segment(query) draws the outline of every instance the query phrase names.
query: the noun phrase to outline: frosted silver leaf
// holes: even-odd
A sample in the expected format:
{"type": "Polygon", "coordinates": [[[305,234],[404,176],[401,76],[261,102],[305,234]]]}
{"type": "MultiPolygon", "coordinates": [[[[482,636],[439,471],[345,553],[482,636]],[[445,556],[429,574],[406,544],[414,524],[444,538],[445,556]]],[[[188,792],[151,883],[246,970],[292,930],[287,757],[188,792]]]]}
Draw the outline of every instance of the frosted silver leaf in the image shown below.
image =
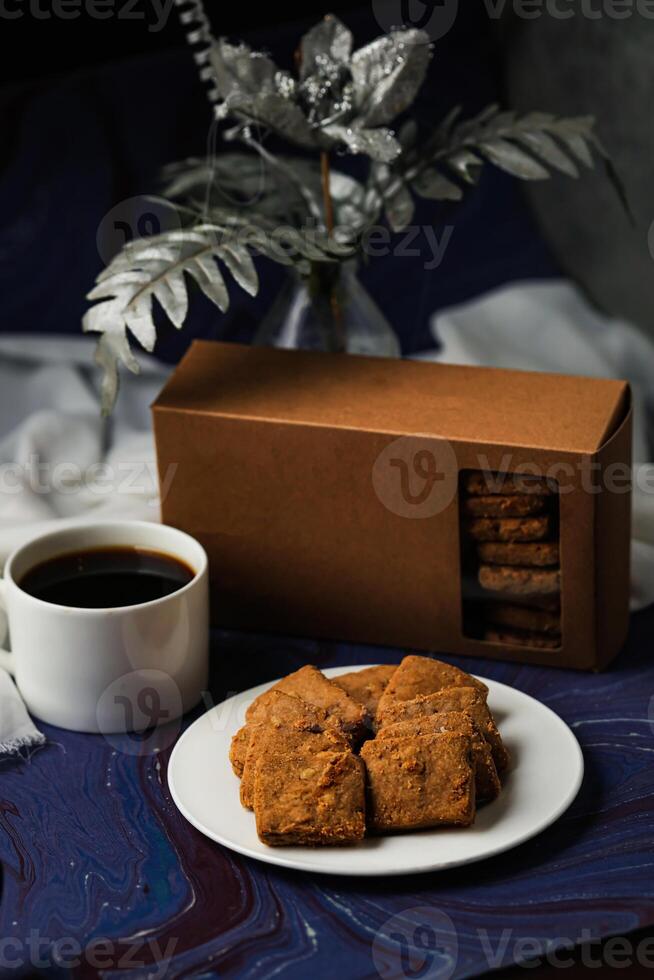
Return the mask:
{"type": "Polygon", "coordinates": [[[394,193],[385,199],[385,213],[390,226],[393,231],[398,232],[406,228],[412,221],[415,209],[413,198],[405,184],[400,183],[394,193]]]}
{"type": "Polygon", "coordinates": [[[249,295],[256,296],[259,288],[259,279],[254,263],[246,248],[236,244],[231,245],[226,244],[219,249],[219,254],[235,280],[249,295]]]}
{"type": "Polygon", "coordinates": [[[539,180],[549,176],[548,171],[539,163],[512,143],[502,139],[496,139],[491,142],[481,142],[478,147],[488,159],[501,169],[524,180],[539,180]]]}
{"type": "Polygon", "coordinates": [[[517,132],[514,138],[518,142],[522,144],[535,155],[540,157],[551,166],[576,179],[579,175],[579,171],[574,163],[562,150],[552,137],[543,131],[533,131],[517,132]]]}
{"type": "Polygon", "coordinates": [[[181,329],[186,318],[188,310],[188,294],[182,278],[170,277],[159,281],[154,289],[154,295],[162,307],[168,318],[177,329],[181,329]]]}
{"type": "Polygon", "coordinates": [[[447,164],[454,172],[459,177],[467,183],[472,184],[476,184],[479,178],[480,172],[483,166],[483,162],[477,155],[466,149],[462,149],[443,156],[447,164]]]}
{"type": "Polygon", "coordinates": [[[253,51],[247,44],[233,45],[223,38],[219,38],[213,45],[210,52],[210,62],[213,68],[219,94],[225,100],[229,100],[232,96],[245,94],[256,95],[265,90],[273,90],[278,69],[272,60],[262,53],[253,51]]]}
{"type": "Polygon", "coordinates": [[[156,340],[156,331],[151,312],[151,295],[145,295],[126,304],[123,310],[123,317],[131,332],[145,350],[152,351],[156,340]]]}
{"type": "Polygon", "coordinates": [[[355,52],[352,58],[352,70],[355,104],[362,122],[367,126],[378,126],[389,122],[411,105],[424,80],[431,55],[429,37],[424,31],[412,29],[404,31],[395,31],[376,40],[355,52]]]}
{"type": "Polygon", "coordinates": [[[224,313],[228,310],[230,301],[224,278],[214,259],[210,256],[198,256],[188,267],[188,271],[195,280],[206,297],[224,313]]]}
{"type": "Polygon", "coordinates": [[[350,57],[353,39],[350,31],[335,15],[327,15],[304,35],[301,41],[300,77],[302,80],[319,71],[325,61],[329,60],[338,64],[346,64],[350,57]]]}
{"type": "Polygon", "coordinates": [[[312,129],[299,106],[275,92],[264,92],[252,97],[234,97],[231,103],[234,110],[239,111],[246,117],[268,126],[281,136],[297,144],[308,148],[316,146],[316,139],[312,129]]]}
{"type": "Polygon", "coordinates": [[[383,128],[371,129],[360,128],[356,126],[332,124],[323,130],[334,142],[344,144],[353,154],[367,154],[371,159],[381,162],[390,162],[396,159],[401,152],[401,147],[391,130],[383,128]]]}
{"type": "Polygon", "coordinates": [[[132,355],[124,329],[120,331],[103,333],[98,342],[94,357],[95,361],[102,369],[103,373],[101,383],[101,409],[103,415],[108,415],[114,406],[118,391],[119,380],[118,375],[118,363],[124,364],[131,372],[136,374],[140,372],[139,364],[132,355]]]}
{"type": "Polygon", "coordinates": [[[428,169],[420,173],[412,182],[412,188],[416,194],[427,199],[442,200],[460,200],[463,195],[462,189],[444,176],[441,172],[435,169],[428,169]]]}

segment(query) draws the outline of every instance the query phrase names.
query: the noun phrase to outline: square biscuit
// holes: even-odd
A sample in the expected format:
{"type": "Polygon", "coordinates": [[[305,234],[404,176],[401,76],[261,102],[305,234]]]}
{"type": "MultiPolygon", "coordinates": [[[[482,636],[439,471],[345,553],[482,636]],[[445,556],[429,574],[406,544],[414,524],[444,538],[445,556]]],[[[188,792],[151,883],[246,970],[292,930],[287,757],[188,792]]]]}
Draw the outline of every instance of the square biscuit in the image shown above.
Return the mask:
{"type": "Polygon", "coordinates": [[[240,779],[242,777],[251,731],[250,727],[246,723],[234,734],[231,740],[229,756],[231,765],[234,772],[240,779]]]}
{"type": "Polygon", "coordinates": [[[409,701],[400,701],[380,707],[377,720],[378,730],[397,722],[425,717],[442,712],[461,711],[469,713],[477,727],[490,746],[497,771],[501,773],[508,767],[509,756],[487,705],[485,694],[471,687],[454,687],[425,695],[420,695],[409,701]]]}
{"type": "Polygon", "coordinates": [[[559,634],[561,629],[560,613],[556,610],[543,609],[528,605],[495,600],[488,602],[485,607],[485,618],[492,625],[549,634],[559,634]]]}
{"type": "MultiPolygon", "coordinates": [[[[242,778],[240,788],[240,797],[242,805],[249,809],[253,808],[256,763],[268,734],[273,731],[320,732],[326,730],[326,715],[322,710],[306,703],[299,698],[279,691],[273,691],[268,703],[269,708],[266,719],[260,723],[248,725],[249,739],[242,771],[242,778]]],[[[349,740],[344,733],[334,729],[335,735],[341,742],[344,751],[350,748],[349,740]]]]}
{"type": "Polygon", "coordinates": [[[270,846],[293,845],[327,845],[352,843],[361,840],[365,833],[365,771],[361,759],[343,746],[342,737],[332,731],[318,733],[277,731],[268,734],[257,759],[254,786],[254,804],[257,832],[261,840],[270,846]]]}
{"type": "Polygon", "coordinates": [[[377,831],[404,831],[444,825],[469,826],[475,819],[475,782],[470,738],[460,734],[446,732],[405,737],[368,740],[360,752],[366,768],[367,815],[369,827],[377,831]]]}
{"type": "Polygon", "coordinates": [[[452,732],[462,734],[471,739],[475,776],[475,793],[477,802],[493,800],[499,795],[501,785],[489,744],[481,733],[468,712],[452,711],[439,713],[398,722],[384,727],[377,735],[378,739],[409,737],[444,732],[452,732]]]}
{"type": "Polygon", "coordinates": [[[561,636],[556,634],[546,634],[533,631],[514,629],[507,627],[490,627],[485,630],[483,637],[484,641],[503,645],[528,647],[536,649],[544,649],[555,650],[561,647],[561,636]]]}
{"type": "Polygon", "coordinates": [[[230,760],[236,776],[242,777],[251,734],[254,727],[274,720],[275,724],[287,723],[292,724],[298,721],[306,721],[308,711],[311,713],[311,727],[321,730],[329,726],[326,711],[311,705],[294,695],[289,695],[270,688],[256,699],[246,713],[246,724],[241,727],[232,738],[230,750],[230,760]]]}
{"type": "Polygon", "coordinates": [[[473,540],[479,542],[530,542],[541,541],[546,538],[550,530],[550,519],[548,515],[519,518],[493,518],[487,517],[467,518],[464,522],[464,528],[468,536],[473,540]]]}
{"type": "Polygon", "coordinates": [[[391,665],[379,665],[359,671],[351,671],[333,678],[333,682],[343,689],[354,700],[365,706],[370,718],[374,718],[379,701],[391,678],[397,669],[397,664],[391,665]]]}
{"type": "Polygon", "coordinates": [[[508,495],[497,494],[485,496],[472,496],[462,501],[462,510],[465,515],[471,517],[523,517],[541,514],[545,510],[548,499],[545,495],[540,494],[522,495],[508,495]]]}
{"type": "Polygon", "coordinates": [[[463,487],[466,493],[475,496],[485,496],[493,494],[509,495],[520,494],[540,494],[550,495],[556,492],[557,488],[556,482],[543,476],[521,473],[494,472],[485,470],[480,470],[467,473],[463,482],[463,487]]]}
{"type": "Polygon", "coordinates": [[[457,686],[473,687],[485,695],[487,691],[487,686],[463,670],[432,658],[413,655],[404,656],[399,666],[389,681],[383,694],[378,703],[377,715],[384,712],[386,706],[394,702],[411,700],[419,695],[430,694],[439,690],[457,686]]]}
{"type": "Polygon", "coordinates": [[[246,722],[255,721],[260,707],[260,702],[268,697],[273,690],[299,697],[303,700],[321,709],[326,713],[327,727],[339,728],[349,734],[355,742],[364,736],[367,725],[367,716],[366,709],[352,698],[340,687],[327,678],[314,665],[307,665],[285,677],[253,702],[246,714],[246,722]]]}
{"type": "Polygon", "coordinates": [[[517,566],[505,566],[494,564],[480,564],[478,572],[478,582],[486,590],[509,596],[554,595],[560,593],[561,583],[561,574],[559,568],[525,568],[517,566]]]}
{"type": "Polygon", "coordinates": [[[513,543],[509,542],[483,542],[478,545],[477,550],[479,560],[485,564],[514,565],[525,567],[540,567],[555,566],[559,564],[559,547],[557,542],[542,541],[536,542],[513,543]]]}

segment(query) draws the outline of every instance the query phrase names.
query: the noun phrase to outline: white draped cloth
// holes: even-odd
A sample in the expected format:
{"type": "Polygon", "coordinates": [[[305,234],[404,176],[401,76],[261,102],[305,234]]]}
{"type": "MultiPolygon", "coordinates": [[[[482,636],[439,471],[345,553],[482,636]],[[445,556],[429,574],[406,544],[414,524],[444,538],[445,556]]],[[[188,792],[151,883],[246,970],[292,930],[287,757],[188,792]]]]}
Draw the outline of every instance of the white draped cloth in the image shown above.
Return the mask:
{"type": "Polygon", "coordinates": [[[0,334],[0,568],[13,549],[35,535],[67,523],[120,518],[159,520],[157,481],[149,408],[169,371],[152,358],[140,357],[141,375],[125,374],[117,407],[109,423],[100,417],[98,395],[99,374],[93,363],[95,341],[88,337],[16,337],[0,334]]]}

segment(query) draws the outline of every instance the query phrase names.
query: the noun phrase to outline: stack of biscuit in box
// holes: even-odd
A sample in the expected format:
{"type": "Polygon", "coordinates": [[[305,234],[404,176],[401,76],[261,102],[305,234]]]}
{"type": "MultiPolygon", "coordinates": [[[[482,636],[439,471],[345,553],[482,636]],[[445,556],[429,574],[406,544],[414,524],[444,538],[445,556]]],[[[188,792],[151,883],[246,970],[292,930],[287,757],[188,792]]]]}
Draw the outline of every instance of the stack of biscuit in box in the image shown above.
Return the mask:
{"type": "Polygon", "coordinates": [[[488,642],[544,649],[557,649],[561,644],[560,592],[561,585],[558,534],[558,496],[556,484],[546,478],[524,474],[492,474],[480,471],[464,473],[461,497],[463,548],[473,546],[473,573],[476,577],[482,599],[475,602],[476,615],[481,611],[481,637],[488,642]]]}
{"type": "Polygon", "coordinates": [[[477,803],[493,800],[501,790],[500,774],[507,768],[508,756],[487,704],[487,686],[464,671],[429,657],[406,656],[399,665],[385,665],[349,672],[330,680],[311,664],[287,676],[255,700],[246,711],[246,723],[232,738],[230,757],[234,772],[241,778],[240,795],[243,806],[254,810],[259,838],[269,845],[309,845],[353,843],[369,832],[386,833],[446,825],[468,826],[473,822],[477,803]]]}

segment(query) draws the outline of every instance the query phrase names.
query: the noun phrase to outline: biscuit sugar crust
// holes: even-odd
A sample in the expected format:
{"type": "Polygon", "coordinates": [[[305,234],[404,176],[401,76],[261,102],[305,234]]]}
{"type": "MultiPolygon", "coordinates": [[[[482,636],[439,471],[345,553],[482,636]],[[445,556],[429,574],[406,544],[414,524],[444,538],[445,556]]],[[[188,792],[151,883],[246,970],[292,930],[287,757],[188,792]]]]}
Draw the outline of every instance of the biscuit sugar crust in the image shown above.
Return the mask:
{"type": "Polygon", "coordinates": [[[471,739],[475,776],[475,793],[477,802],[494,800],[502,788],[489,744],[483,736],[469,713],[464,711],[452,711],[401,721],[384,727],[377,735],[378,739],[407,737],[445,732],[452,732],[464,735],[471,739]]]}
{"type": "Polygon", "coordinates": [[[475,781],[470,738],[464,735],[448,732],[375,740],[366,741],[360,753],[366,767],[368,825],[379,832],[414,830],[443,825],[469,826],[475,819],[475,781]]]}
{"type": "Polygon", "coordinates": [[[353,843],[363,839],[366,830],[365,809],[365,771],[361,758],[344,748],[342,737],[333,731],[317,733],[278,730],[267,735],[257,760],[254,787],[254,804],[257,832],[261,840],[270,846],[295,845],[329,845],[353,843]]]}

